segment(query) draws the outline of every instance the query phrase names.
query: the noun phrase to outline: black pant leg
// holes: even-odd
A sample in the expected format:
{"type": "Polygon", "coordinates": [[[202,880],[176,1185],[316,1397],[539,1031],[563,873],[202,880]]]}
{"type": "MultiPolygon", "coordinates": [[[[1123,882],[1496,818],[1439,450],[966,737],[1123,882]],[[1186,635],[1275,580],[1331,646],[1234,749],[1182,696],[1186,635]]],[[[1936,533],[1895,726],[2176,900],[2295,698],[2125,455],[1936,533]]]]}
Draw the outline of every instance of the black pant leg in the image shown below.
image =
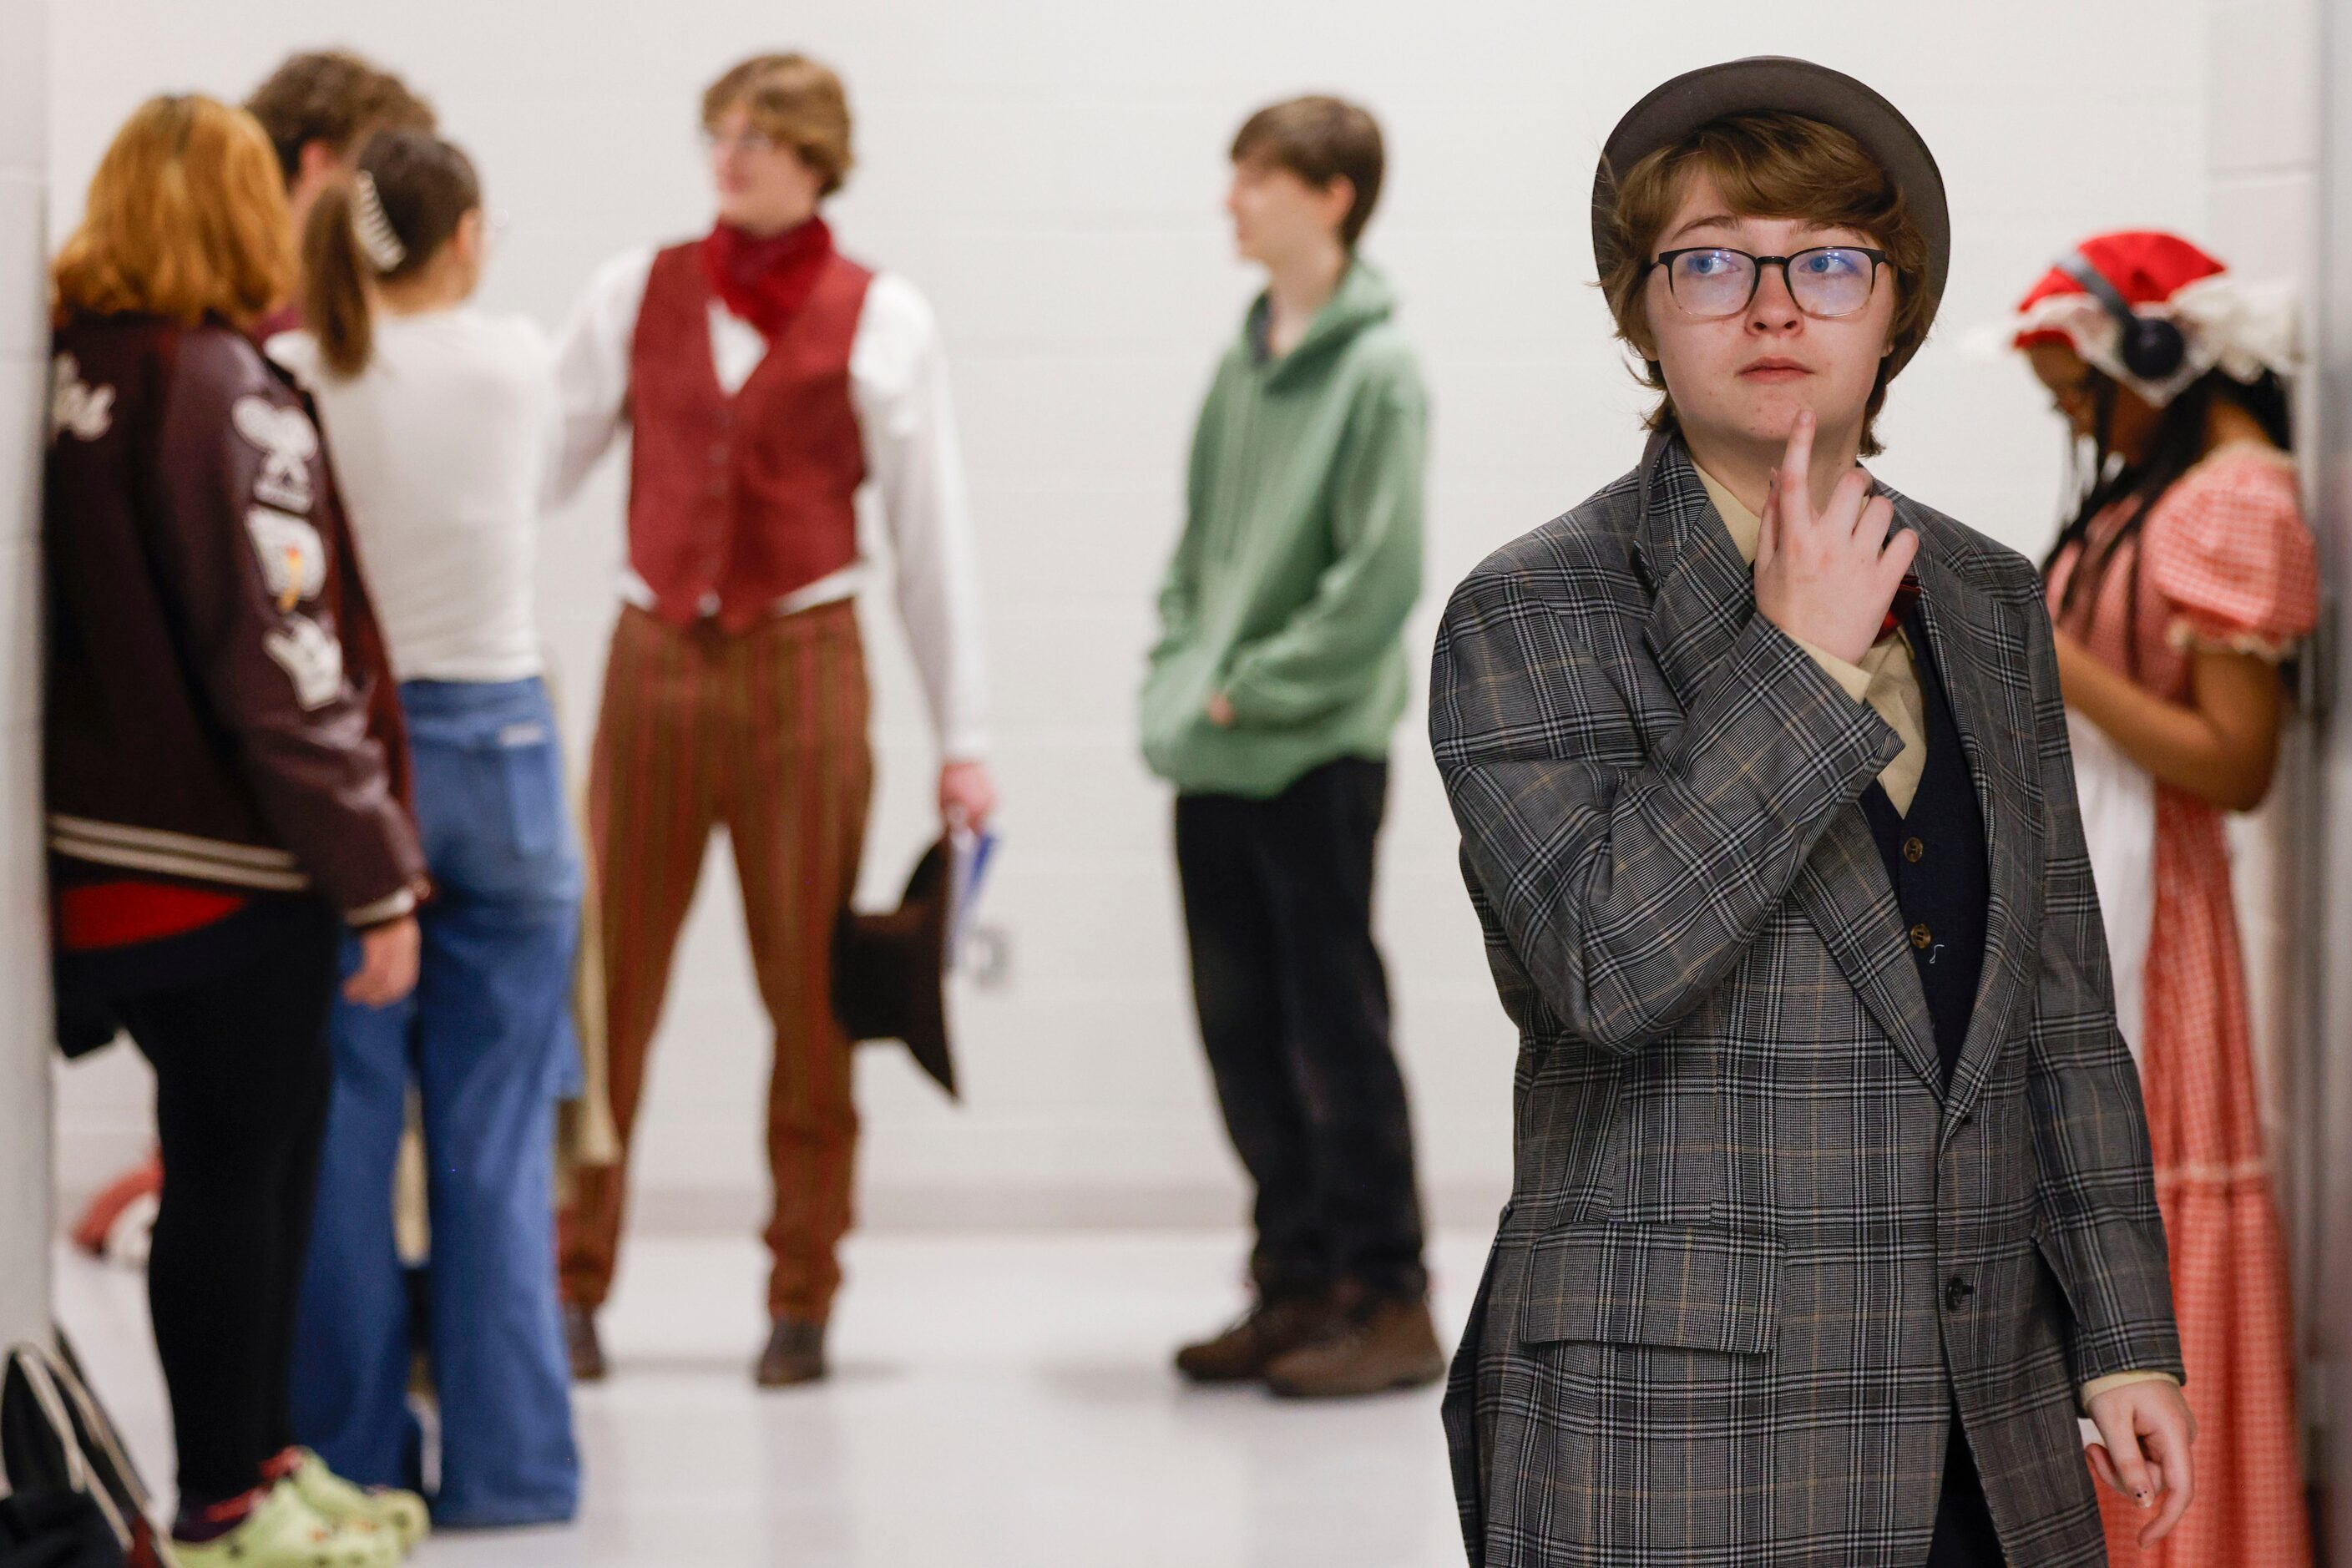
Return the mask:
{"type": "Polygon", "coordinates": [[[1426,1289],[1423,1228],[1406,1090],[1391,1044],[1390,993],[1371,928],[1375,845],[1384,811],[1388,773],[1385,762],[1348,758],[1314,770],[1273,803],[1275,823],[1266,851],[1289,1040],[1304,1097],[1322,1216],[1338,1276],[1360,1280],[1381,1295],[1418,1296],[1426,1289]]]}
{"type": "Polygon", "coordinates": [[[1943,1487],[1926,1568],[2005,1568],[2006,1563],[1958,1409],[1953,1410],[1943,1487]]]}
{"type": "Polygon", "coordinates": [[[156,1070],[158,1130],[166,1175],[149,1266],[151,1312],[172,1405],[184,1508],[224,1500],[255,1486],[260,1463],[287,1445],[286,1394],[308,1206],[331,1074],[325,1030],[338,974],[339,922],[324,906],[291,905],[257,925],[254,946],[216,974],[121,998],[118,1014],[156,1070]]]}
{"type": "Polygon", "coordinates": [[[1331,1262],[1323,1229],[1308,1123],[1286,1037],[1276,938],[1262,867],[1271,816],[1269,803],[1229,795],[1185,795],[1175,803],[1175,839],[1199,1026],[1228,1134],[1255,1186],[1253,1274],[1261,1293],[1273,1298],[1319,1290],[1329,1281],[1331,1262]]]}
{"type": "Polygon", "coordinates": [[[313,1226],[318,1173],[332,1093],[333,1069],[329,1024],[341,973],[342,926],[338,919],[330,929],[323,948],[325,958],[325,990],[302,994],[289,1002],[289,1026],[286,1042],[289,1079],[284,1109],[286,1142],[277,1197],[279,1229],[271,1292],[270,1363],[274,1374],[268,1394],[264,1440],[270,1454],[281,1452],[297,1442],[290,1409],[293,1353],[309,1245],[313,1226]],[[292,1018],[316,1016],[320,1051],[307,1052],[292,1018]]]}

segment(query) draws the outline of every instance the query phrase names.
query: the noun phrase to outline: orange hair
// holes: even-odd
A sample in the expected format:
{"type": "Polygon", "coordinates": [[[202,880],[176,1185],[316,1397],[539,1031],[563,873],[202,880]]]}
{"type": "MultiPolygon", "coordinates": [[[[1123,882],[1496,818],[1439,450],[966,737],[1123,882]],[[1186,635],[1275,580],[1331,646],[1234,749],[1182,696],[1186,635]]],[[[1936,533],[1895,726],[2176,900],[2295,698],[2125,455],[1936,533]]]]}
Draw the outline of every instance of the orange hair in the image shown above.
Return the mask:
{"type": "Polygon", "coordinates": [[[299,274],[288,204],[270,142],[251,115],[205,96],[154,97],[134,110],[110,145],[92,179],[81,221],[58,252],[51,269],[53,315],[60,321],[71,312],[155,314],[192,325],[211,313],[247,324],[289,297],[299,274]]]}

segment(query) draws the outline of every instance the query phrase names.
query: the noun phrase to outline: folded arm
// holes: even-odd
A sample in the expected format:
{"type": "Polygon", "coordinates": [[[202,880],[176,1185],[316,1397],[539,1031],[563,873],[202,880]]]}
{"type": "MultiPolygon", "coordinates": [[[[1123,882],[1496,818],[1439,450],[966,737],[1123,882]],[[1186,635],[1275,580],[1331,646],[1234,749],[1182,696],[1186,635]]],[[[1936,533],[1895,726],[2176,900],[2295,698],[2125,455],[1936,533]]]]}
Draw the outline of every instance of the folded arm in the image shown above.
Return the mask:
{"type": "Polygon", "coordinates": [[[1464,840],[1464,862],[1546,1003],[1578,1037],[1605,1049],[1628,1050],[1672,1026],[1730,972],[1783,897],[1832,814],[1856,799],[1900,745],[1893,731],[1761,615],[1738,634],[1690,707],[1683,729],[1654,748],[1640,732],[1601,661],[1569,636],[1568,617],[1508,574],[1481,574],[1455,593],[1438,637],[1431,697],[1433,748],[1464,840]]]}

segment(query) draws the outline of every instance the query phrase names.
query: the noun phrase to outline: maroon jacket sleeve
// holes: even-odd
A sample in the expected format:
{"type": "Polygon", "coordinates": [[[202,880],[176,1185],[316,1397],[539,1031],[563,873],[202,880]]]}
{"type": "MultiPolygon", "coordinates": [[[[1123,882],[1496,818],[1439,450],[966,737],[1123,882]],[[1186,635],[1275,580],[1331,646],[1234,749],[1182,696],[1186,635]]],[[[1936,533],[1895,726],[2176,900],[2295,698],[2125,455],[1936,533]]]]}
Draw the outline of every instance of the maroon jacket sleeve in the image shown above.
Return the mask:
{"type": "Polygon", "coordinates": [[[264,819],[327,899],[357,925],[405,914],[424,886],[424,859],[414,826],[394,794],[383,746],[369,733],[365,699],[349,676],[331,597],[332,530],[318,526],[329,481],[316,427],[242,339],[217,330],[184,336],[162,416],[153,480],[161,503],[154,552],[178,608],[192,670],[236,745],[264,819]]]}

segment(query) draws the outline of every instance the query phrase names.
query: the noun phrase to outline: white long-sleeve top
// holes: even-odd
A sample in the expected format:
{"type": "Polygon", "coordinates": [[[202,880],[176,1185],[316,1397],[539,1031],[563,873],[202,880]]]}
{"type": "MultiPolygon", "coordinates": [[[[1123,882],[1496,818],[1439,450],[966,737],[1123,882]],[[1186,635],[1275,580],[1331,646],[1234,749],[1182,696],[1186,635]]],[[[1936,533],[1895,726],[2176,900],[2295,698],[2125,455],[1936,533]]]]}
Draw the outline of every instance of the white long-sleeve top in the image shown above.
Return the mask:
{"type": "Polygon", "coordinates": [[[398,680],[509,681],[539,675],[542,664],[533,602],[533,574],[541,501],[556,430],[557,397],[551,343],[536,322],[463,307],[415,315],[377,314],[370,363],[348,380],[326,370],[315,338],[302,331],[274,337],[267,351],[312,392],[331,448],[352,526],[363,555],[393,671],[398,680]]]}
{"type": "MultiPolygon", "coordinates": [[[[895,569],[896,604],[921,679],[943,760],[977,760],[986,751],[984,661],[976,552],[941,345],[931,310],[910,282],[881,272],[868,285],[852,345],[849,373],[867,473],[859,511],[879,511],[895,569]]],[[[649,246],[617,258],[595,273],[561,335],[557,351],[562,429],[550,491],[558,503],[574,494],[626,423],[635,331],[656,250],[649,246]]],[[[764,335],[713,299],[709,310],[712,358],[721,387],[731,396],[745,383],[768,352],[764,335]]],[[[776,607],[786,613],[855,596],[869,573],[863,561],[794,593],[776,607]]],[[[633,572],[625,572],[621,593],[633,603],[650,604],[651,594],[633,572]]]]}

